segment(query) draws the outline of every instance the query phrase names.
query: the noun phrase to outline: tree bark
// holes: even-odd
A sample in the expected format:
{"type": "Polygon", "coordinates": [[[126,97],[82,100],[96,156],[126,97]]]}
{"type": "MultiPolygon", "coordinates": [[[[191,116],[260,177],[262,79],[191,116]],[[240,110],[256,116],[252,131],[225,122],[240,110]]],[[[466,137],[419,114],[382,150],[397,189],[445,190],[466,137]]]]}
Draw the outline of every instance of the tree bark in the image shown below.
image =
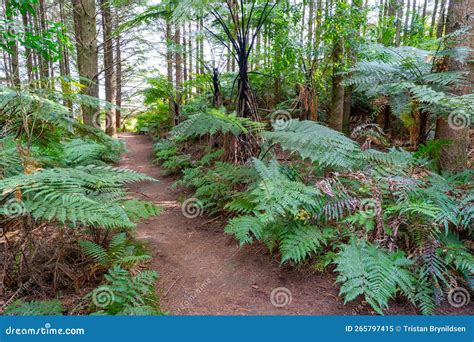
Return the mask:
{"type": "Polygon", "coordinates": [[[313,32],[314,12],[314,1],[316,0],[308,0],[309,11],[308,22],[308,38],[307,45],[308,47],[312,47],[313,45],[313,32]]]}
{"type": "MultiPolygon", "coordinates": [[[[116,128],[118,131],[121,127],[122,117],[121,109],[122,103],[122,86],[123,82],[122,63],[122,58],[121,54],[122,44],[120,33],[117,33],[115,40],[115,60],[116,74],[115,72],[116,80],[116,128]]],[[[119,18],[117,12],[115,17],[116,21],[116,28],[119,24],[119,18]]]]}
{"type": "MultiPolygon", "coordinates": [[[[174,87],[173,86],[173,52],[171,47],[172,45],[172,33],[171,20],[167,18],[166,23],[166,42],[167,50],[166,54],[167,74],[167,80],[170,88],[174,87]]],[[[174,96],[170,91],[169,98],[169,114],[172,119],[172,123],[174,124],[174,96]]]]}
{"type": "Polygon", "coordinates": [[[436,33],[437,38],[441,38],[443,34],[445,25],[446,15],[446,0],[442,0],[440,8],[440,14],[437,25],[437,35],[436,33]]]}
{"type": "MultiPolygon", "coordinates": [[[[21,82],[20,77],[19,60],[18,43],[16,39],[15,38],[14,44],[10,47],[11,51],[10,53],[11,73],[11,82],[12,86],[17,87],[19,87],[21,82]]],[[[7,10],[6,11],[6,19],[9,21],[13,21],[13,17],[11,13],[9,15],[7,10]]],[[[6,9],[10,8],[10,1],[6,0],[5,5],[6,9]]]]}
{"type": "Polygon", "coordinates": [[[403,2],[400,0],[398,0],[396,3],[397,7],[396,30],[395,41],[395,45],[397,48],[400,44],[401,38],[401,29],[403,17],[403,2]]]}
{"type": "MultiPolygon", "coordinates": [[[[32,52],[30,48],[26,47],[25,48],[25,58],[26,62],[27,78],[29,84],[33,81],[33,69],[32,52]]],[[[30,33],[29,24],[28,12],[24,12],[26,13],[22,13],[22,19],[24,31],[27,33],[30,33]]]]}
{"type": "Polygon", "coordinates": [[[431,21],[430,30],[430,37],[434,36],[433,35],[434,30],[436,23],[436,17],[438,6],[439,0],[435,0],[434,5],[431,21]]]}
{"type": "MultiPolygon", "coordinates": [[[[103,33],[104,59],[104,73],[105,93],[106,101],[115,106],[116,94],[115,74],[113,50],[113,39],[112,35],[113,25],[112,13],[109,0],[101,0],[102,21],[103,33]]],[[[117,133],[115,108],[113,106],[106,111],[106,133],[111,136],[116,137],[117,133]]]]}
{"type": "MultiPolygon", "coordinates": [[[[60,66],[61,85],[61,89],[63,94],[63,105],[69,108],[72,114],[73,107],[72,99],[68,97],[71,93],[71,86],[70,77],[71,79],[69,60],[69,52],[66,46],[62,42],[60,46],[61,52],[61,57],[59,62],[60,66]]],[[[59,0],[59,14],[61,23],[63,26],[63,34],[65,34],[65,20],[66,18],[64,10],[64,0],[59,0]]]]}
{"type": "MultiPolygon", "coordinates": [[[[461,113],[451,112],[448,118],[439,117],[437,120],[435,138],[441,140],[449,140],[450,144],[441,148],[440,154],[439,165],[442,170],[453,171],[457,171],[461,170],[467,166],[468,157],[469,135],[469,121],[467,116],[461,116],[461,114],[468,115],[472,113],[461,113]]],[[[465,14],[474,13],[474,1],[470,0],[451,0],[449,4],[446,25],[446,35],[470,24],[470,34],[472,35],[473,31],[473,18],[465,14]]],[[[453,58],[448,58],[446,63],[449,71],[469,71],[469,67],[467,61],[464,62],[458,61],[453,58]]],[[[470,49],[474,48],[473,39],[467,33],[464,38],[460,37],[451,46],[465,46],[468,41],[470,49]]],[[[468,94],[471,90],[472,84],[466,84],[459,86],[454,86],[451,90],[454,94],[459,95],[468,94]]]]}
{"type": "Polygon", "coordinates": [[[410,5],[410,0],[407,0],[407,3],[405,15],[404,30],[403,37],[403,41],[406,43],[409,36],[408,31],[409,33],[409,23],[410,5]]]}
{"type": "MultiPolygon", "coordinates": [[[[78,73],[81,78],[80,82],[82,86],[81,93],[93,97],[99,98],[98,71],[98,58],[97,43],[96,20],[96,5],[95,0],[72,0],[73,5],[75,34],[76,38],[77,62],[78,73]]],[[[81,110],[84,123],[92,126],[94,123],[94,116],[97,117],[98,111],[95,106],[90,106],[86,104],[81,104],[81,110]]]]}
{"type": "Polygon", "coordinates": [[[181,33],[179,24],[176,24],[175,29],[174,41],[175,45],[175,73],[176,91],[176,95],[174,116],[175,124],[179,123],[180,109],[182,98],[183,69],[182,67],[181,40],[181,33]]]}
{"type": "Polygon", "coordinates": [[[344,104],[344,93],[343,76],[339,74],[337,66],[342,62],[343,56],[343,48],[341,39],[337,39],[334,41],[333,54],[333,65],[332,88],[331,111],[329,119],[329,127],[341,132],[343,128],[344,104]]]}

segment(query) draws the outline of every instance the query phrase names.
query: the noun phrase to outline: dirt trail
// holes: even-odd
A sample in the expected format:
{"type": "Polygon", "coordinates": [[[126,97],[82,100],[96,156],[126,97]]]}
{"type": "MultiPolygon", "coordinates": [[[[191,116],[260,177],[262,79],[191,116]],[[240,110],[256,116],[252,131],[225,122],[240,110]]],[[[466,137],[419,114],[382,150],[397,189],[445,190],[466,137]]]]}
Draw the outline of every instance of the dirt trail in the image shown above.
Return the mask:
{"type": "MultiPolygon", "coordinates": [[[[129,151],[124,157],[121,165],[146,174],[161,181],[142,183],[129,188],[138,196],[152,201],[166,209],[160,216],[146,221],[138,226],[137,237],[146,243],[153,254],[152,268],[159,273],[158,291],[160,295],[162,308],[171,314],[216,315],[304,314],[333,315],[370,314],[371,310],[361,302],[344,305],[338,295],[338,288],[334,283],[335,278],[333,274],[319,274],[310,272],[308,267],[298,268],[280,265],[277,257],[269,254],[263,246],[255,245],[239,248],[238,243],[230,236],[223,233],[224,223],[204,216],[189,219],[182,214],[181,202],[187,198],[182,192],[169,188],[175,179],[161,176],[159,167],[152,163],[152,140],[146,136],[127,134],[122,134],[120,138],[125,139],[129,151]],[[291,292],[291,302],[281,307],[290,298],[284,289],[273,299],[277,306],[272,304],[271,297],[272,289],[284,287],[291,292]]],[[[416,314],[415,310],[406,304],[393,303],[388,314],[416,314]]]]}

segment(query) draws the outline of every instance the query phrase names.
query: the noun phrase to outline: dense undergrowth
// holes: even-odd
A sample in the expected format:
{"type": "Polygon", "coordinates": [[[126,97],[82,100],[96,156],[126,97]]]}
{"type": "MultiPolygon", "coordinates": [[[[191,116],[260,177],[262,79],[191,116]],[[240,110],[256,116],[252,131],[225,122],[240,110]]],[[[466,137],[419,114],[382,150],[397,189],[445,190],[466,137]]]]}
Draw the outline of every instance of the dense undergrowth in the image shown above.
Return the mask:
{"type": "Polygon", "coordinates": [[[133,239],[130,234],[140,220],[160,214],[160,209],[153,204],[132,198],[127,192],[126,185],[137,182],[155,180],[142,174],[114,166],[125,149],[123,143],[106,135],[99,129],[87,126],[69,117],[69,109],[50,99],[50,96],[32,91],[0,88],[0,125],[3,129],[0,139],[0,247],[2,255],[3,313],[8,315],[85,314],[161,314],[154,287],[158,275],[146,267],[150,257],[145,248],[133,239]]]}
{"type": "MultiPolygon", "coordinates": [[[[331,271],[336,273],[341,295],[346,303],[361,297],[380,315],[389,308],[390,300],[402,296],[423,314],[432,314],[451,289],[458,287],[471,288],[474,271],[474,258],[472,254],[473,190],[473,172],[470,168],[458,173],[439,172],[436,152],[443,142],[428,140],[413,152],[392,145],[389,137],[374,123],[363,122],[353,128],[351,138],[318,122],[294,119],[276,120],[273,116],[261,124],[215,109],[201,107],[198,111],[188,110],[166,138],[157,140],[154,146],[156,158],[166,174],[180,174],[181,178],[174,184],[192,189],[196,198],[207,213],[223,215],[229,219],[224,232],[234,235],[241,245],[261,241],[271,251],[279,254],[282,263],[311,265],[317,271],[331,271]],[[256,136],[259,142],[259,153],[243,164],[234,164],[228,154],[230,141],[249,134],[256,136]]],[[[425,53],[420,49],[384,49],[385,61],[363,61],[355,66],[349,84],[358,86],[359,95],[371,98],[385,97],[387,101],[393,101],[393,112],[403,121],[413,104],[442,116],[454,107],[468,111],[472,103],[472,95],[453,97],[442,88],[451,83],[460,75],[438,73],[434,75],[428,62],[425,70],[422,64],[425,53]],[[414,69],[421,70],[426,74],[407,79],[414,69]]],[[[193,101],[186,105],[193,108],[193,101]]]]}

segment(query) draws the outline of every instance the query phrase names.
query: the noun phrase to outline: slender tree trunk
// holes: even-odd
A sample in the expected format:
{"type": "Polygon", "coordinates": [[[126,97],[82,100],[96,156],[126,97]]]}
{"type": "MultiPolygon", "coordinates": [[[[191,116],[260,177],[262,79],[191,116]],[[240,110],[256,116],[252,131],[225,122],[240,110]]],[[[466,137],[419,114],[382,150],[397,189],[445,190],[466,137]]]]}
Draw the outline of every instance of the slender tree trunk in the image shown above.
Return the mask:
{"type": "MultiPolygon", "coordinates": [[[[115,73],[113,47],[113,39],[112,35],[113,25],[112,13],[109,0],[101,0],[102,22],[103,31],[104,61],[105,96],[107,101],[115,106],[116,94],[115,73]]],[[[113,107],[107,110],[106,117],[106,133],[111,136],[117,136],[116,117],[115,107],[113,107]]]]}
{"type": "MultiPolygon", "coordinates": [[[[98,58],[97,43],[96,20],[96,5],[95,0],[73,0],[74,23],[75,29],[77,56],[77,66],[79,75],[81,79],[80,81],[82,85],[81,93],[93,97],[99,98],[98,71],[98,58]]],[[[81,107],[84,124],[94,125],[94,117],[97,117],[98,111],[96,107],[82,104],[81,107]]]]}
{"type": "Polygon", "coordinates": [[[426,16],[427,6],[428,0],[424,0],[423,4],[422,17],[422,21],[423,25],[425,24],[426,16]]]}
{"type": "MultiPolygon", "coordinates": [[[[337,67],[333,67],[332,86],[332,92],[331,107],[331,111],[328,123],[329,123],[329,127],[341,132],[343,129],[344,103],[344,93],[343,76],[339,74],[337,67]]],[[[343,48],[341,39],[337,39],[334,41],[333,52],[333,63],[335,66],[341,64],[343,57],[343,48]]]]}
{"type": "MultiPolygon", "coordinates": [[[[204,38],[202,34],[200,36],[199,43],[200,45],[199,54],[200,64],[199,62],[200,67],[199,72],[200,74],[204,74],[204,38]]],[[[201,15],[199,20],[200,32],[204,32],[203,16],[201,15]]]]}
{"type": "MultiPolygon", "coordinates": [[[[117,130],[121,129],[122,115],[121,111],[122,101],[122,86],[123,82],[122,63],[122,58],[121,54],[122,44],[121,36],[118,32],[115,37],[115,60],[116,74],[115,72],[116,80],[116,128],[117,130]]],[[[115,17],[116,21],[115,24],[117,28],[119,24],[119,17],[117,11],[115,17]]]]}
{"type": "Polygon", "coordinates": [[[431,38],[433,35],[434,30],[436,25],[436,18],[438,7],[439,0],[435,0],[434,5],[431,22],[429,34],[431,38]]]}
{"type": "MultiPolygon", "coordinates": [[[[437,120],[435,138],[441,140],[447,140],[451,142],[448,146],[442,146],[439,160],[441,169],[451,171],[456,171],[461,170],[466,167],[468,158],[469,134],[469,116],[473,113],[462,113],[454,111],[450,113],[448,119],[440,117],[437,120]]],[[[470,37],[467,33],[463,39],[459,39],[452,43],[452,47],[457,46],[465,46],[467,41],[470,48],[474,48],[474,40],[472,39],[473,29],[473,20],[466,13],[474,13],[474,1],[470,0],[450,0],[448,10],[446,25],[446,35],[470,24],[470,37]]],[[[467,61],[461,62],[453,58],[448,58],[447,63],[448,70],[453,71],[461,71],[466,72],[470,70],[467,61]]],[[[464,84],[455,86],[451,89],[454,94],[459,95],[468,94],[472,89],[472,84],[464,84]]],[[[471,58],[474,57],[471,50],[471,58]]]]}
{"type": "MultiPolygon", "coordinates": [[[[51,83],[49,70],[49,65],[48,60],[44,57],[41,58],[40,69],[40,74],[43,81],[42,83],[47,87],[51,87],[51,83]]],[[[38,5],[38,11],[37,16],[39,19],[39,25],[40,31],[37,32],[41,34],[43,34],[39,32],[46,32],[47,29],[45,13],[45,1],[43,0],[39,0],[38,5]]]]}
{"type": "MultiPolygon", "coordinates": [[[[72,113],[73,107],[72,99],[68,96],[71,94],[71,84],[70,77],[71,79],[69,60],[69,52],[66,46],[62,42],[60,46],[61,51],[60,68],[61,84],[61,88],[63,95],[63,105],[69,108],[72,113]]],[[[59,0],[59,14],[61,23],[63,26],[63,34],[65,34],[65,18],[66,18],[64,10],[64,0],[59,0]]]]}
{"type": "Polygon", "coordinates": [[[183,32],[182,37],[183,55],[182,53],[183,59],[183,79],[185,83],[188,79],[188,75],[187,56],[187,46],[188,48],[187,42],[186,31],[186,27],[184,24],[182,28],[183,32]]]}
{"type": "MultiPolygon", "coordinates": [[[[167,74],[167,80],[170,88],[174,87],[173,86],[173,62],[172,39],[173,41],[172,33],[171,20],[167,18],[166,25],[166,40],[167,50],[166,54],[167,74]]],[[[169,100],[169,113],[172,119],[173,125],[175,121],[174,118],[175,106],[174,102],[174,97],[172,93],[170,93],[169,100]]]]}
{"type": "Polygon", "coordinates": [[[192,31],[192,26],[191,21],[189,21],[188,26],[188,35],[189,33],[188,41],[188,53],[189,57],[188,58],[189,62],[188,75],[189,79],[191,79],[191,75],[193,72],[193,46],[191,37],[192,31]]]}
{"type": "Polygon", "coordinates": [[[412,7],[411,25],[411,32],[413,32],[413,28],[415,27],[415,20],[417,17],[417,1],[415,0],[413,0],[412,7]]]}
{"type": "Polygon", "coordinates": [[[378,22],[378,39],[377,39],[379,43],[382,41],[384,25],[384,0],[380,0],[379,3],[378,22]]]}
{"type": "MultiPolygon", "coordinates": [[[[33,69],[32,52],[30,48],[26,47],[25,48],[25,58],[26,62],[27,78],[29,84],[33,81],[33,69]]],[[[26,13],[22,13],[22,19],[24,31],[29,34],[30,32],[29,23],[28,12],[24,12],[26,13]]]]}
{"type": "Polygon", "coordinates": [[[409,36],[408,31],[409,33],[409,24],[410,6],[410,0],[407,0],[407,3],[405,15],[404,30],[403,39],[404,43],[406,43],[409,36]]]}
{"type": "MultiPolygon", "coordinates": [[[[10,53],[11,59],[10,57],[11,69],[11,82],[14,87],[19,87],[21,82],[20,77],[19,60],[18,43],[16,39],[15,40],[13,44],[10,48],[11,52],[10,53]]],[[[10,6],[10,1],[6,0],[5,4],[6,10],[6,19],[9,21],[13,21],[13,17],[11,13],[10,14],[8,10],[10,6]]]]}
{"type": "Polygon", "coordinates": [[[181,33],[180,28],[178,24],[176,24],[175,27],[174,44],[175,42],[175,72],[176,92],[176,96],[174,116],[175,124],[179,123],[180,109],[182,98],[183,69],[182,65],[181,40],[181,33]]]}
{"type": "Polygon", "coordinates": [[[396,4],[397,6],[397,13],[396,26],[395,45],[397,48],[400,44],[401,38],[401,32],[403,16],[403,1],[399,0],[398,0],[396,4]]]}
{"type": "Polygon", "coordinates": [[[440,15],[438,20],[437,29],[437,35],[436,33],[437,38],[441,38],[443,34],[445,25],[446,15],[446,0],[442,0],[440,8],[440,15]]]}
{"type": "Polygon", "coordinates": [[[316,0],[308,0],[309,11],[308,24],[308,39],[307,43],[308,47],[311,47],[313,44],[313,32],[314,12],[314,1],[316,0]]]}

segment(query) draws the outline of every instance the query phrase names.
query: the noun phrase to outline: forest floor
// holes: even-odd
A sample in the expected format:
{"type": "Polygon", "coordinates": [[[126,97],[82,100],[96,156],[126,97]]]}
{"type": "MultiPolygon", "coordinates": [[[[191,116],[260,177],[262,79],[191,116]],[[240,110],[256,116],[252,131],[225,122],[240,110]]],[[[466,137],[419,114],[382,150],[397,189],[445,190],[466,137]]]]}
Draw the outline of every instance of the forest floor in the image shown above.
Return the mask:
{"type": "MultiPolygon", "coordinates": [[[[183,215],[181,209],[181,202],[191,196],[170,187],[177,177],[162,177],[160,167],[153,163],[152,148],[152,140],[147,136],[124,133],[119,136],[126,141],[128,151],[124,156],[120,165],[146,174],[160,181],[136,184],[130,187],[130,191],[138,198],[147,199],[162,207],[164,211],[160,216],[150,219],[138,225],[136,237],[146,244],[153,256],[152,267],[160,275],[157,287],[161,308],[173,315],[343,315],[374,314],[366,302],[356,301],[344,305],[342,299],[338,295],[338,287],[335,283],[335,275],[329,272],[322,274],[314,271],[307,264],[299,267],[281,265],[277,255],[271,255],[263,245],[256,244],[240,248],[236,240],[223,232],[224,220],[203,215],[195,218],[188,218],[183,215]],[[271,299],[272,289],[285,287],[291,294],[291,301],[284,294],[276,299],[277,304],[288,304],[281,307],[273,305],[271,299]]],[[[406,301],[393,301],[387,314],[417,314],[416,310],[406,301]]],[[[461,310],[445,305],[436,313],[441,314],[465,314],[472,311],[472,307],[461,310]]]]}

